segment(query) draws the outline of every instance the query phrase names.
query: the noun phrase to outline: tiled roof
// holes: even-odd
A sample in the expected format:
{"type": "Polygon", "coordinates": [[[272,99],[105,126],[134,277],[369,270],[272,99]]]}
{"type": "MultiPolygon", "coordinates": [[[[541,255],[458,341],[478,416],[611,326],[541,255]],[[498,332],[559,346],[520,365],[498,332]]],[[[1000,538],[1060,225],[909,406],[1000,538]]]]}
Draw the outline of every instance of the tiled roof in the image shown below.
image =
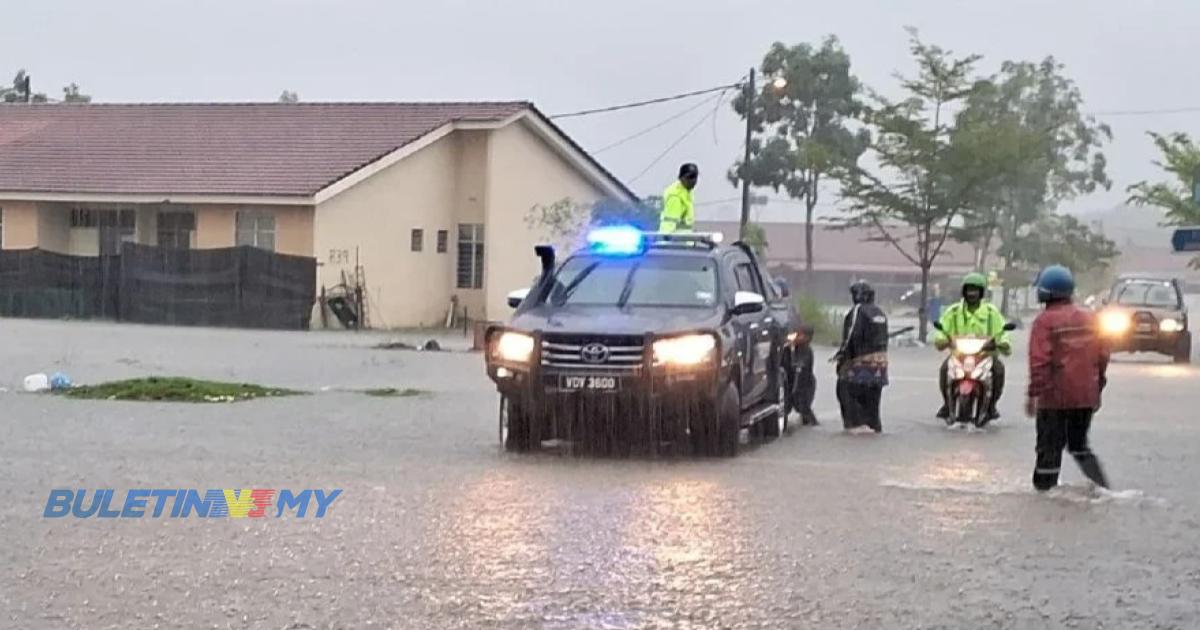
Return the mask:
{"type": "Polygon", "coordinates": [[[533,106],[525,102],[470,103],[130,104],[86,104],[0,105],[0,191],[45,193],[311,195],[350,173],[448,123],[459,121],[497,122],[533,106]]]}

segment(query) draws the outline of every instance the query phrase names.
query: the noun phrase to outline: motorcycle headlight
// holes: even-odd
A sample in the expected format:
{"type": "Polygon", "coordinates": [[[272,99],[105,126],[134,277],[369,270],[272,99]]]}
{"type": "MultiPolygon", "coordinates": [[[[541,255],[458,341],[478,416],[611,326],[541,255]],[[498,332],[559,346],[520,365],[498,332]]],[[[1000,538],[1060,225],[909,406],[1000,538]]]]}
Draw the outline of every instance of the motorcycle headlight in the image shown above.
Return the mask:
{"type": "Polygon", "coordinates": [[[693,366],[712,360],[716,346],[716,339],[712,335],[704,334],[696,334],[658,340],[653,343],[653,354],[655,364],[668,364],[680,366],[693,366]]]}
{"type": "Polygon", "coordinates": [[[976,338],[960,338],[955,340],[955,348],[958,353],[965,355],[976,355],[982,352],[987,343],[988,339],[976,338]]]}
{"type": "Polygon", "coordinates": [[[523,333],[508,331],[502,333],[494,345],[493,356],[501,360],[519,363],[528,362],[534,350],[534,337],[523,333]]]}
{"type": "Polygon", "coordinates": [[[1182,329],[1182,325],[1178,320],[1172,319],[1163,319],[1159,325],[1160,331],[1168,333],[1172,333],[1177,332],[1182,329]]]}
{"type": "Polygon", "coordinates": [[[1131,326],[1131,319],[1129,315],[1123,312],[1111,311],[1103,314],[1100,321],[1102,332],[1107,335],[1113,336],[1120,335],[1128,331],[1131,326]]]}

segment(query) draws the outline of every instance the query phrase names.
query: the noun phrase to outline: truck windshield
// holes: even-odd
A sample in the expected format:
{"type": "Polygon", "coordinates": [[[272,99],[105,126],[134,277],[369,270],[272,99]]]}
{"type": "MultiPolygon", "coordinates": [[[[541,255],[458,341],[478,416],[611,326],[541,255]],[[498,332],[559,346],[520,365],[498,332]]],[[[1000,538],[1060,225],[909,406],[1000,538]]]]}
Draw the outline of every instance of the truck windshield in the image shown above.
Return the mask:
{"type": "Polygon", "coordinates": [[[1118,305],[1163,308],[1177,308],[1179,304],[1179,299],[1172,284],[1168,282],[1152,281],[1135,281],[1121,284],[1114,289],[1114,300],[1118,305]]]}
{"type": "Polygon", "coordinates": [[[717,288],[716,284],[715,261],[706,258],[678,256],[654,256],[627,258],[612,258],[581,256],[566,261],[559,271],[549,301],[552,305],[633,306],[681,307],[710,308],[716,303],[717,288]]]}

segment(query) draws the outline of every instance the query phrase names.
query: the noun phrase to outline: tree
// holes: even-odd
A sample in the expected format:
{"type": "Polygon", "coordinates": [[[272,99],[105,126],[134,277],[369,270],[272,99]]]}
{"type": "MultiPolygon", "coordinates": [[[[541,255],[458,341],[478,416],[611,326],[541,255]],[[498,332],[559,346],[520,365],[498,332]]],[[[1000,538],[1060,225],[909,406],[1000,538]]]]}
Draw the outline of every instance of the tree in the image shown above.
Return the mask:
{"type": "MultiPolygon", "coordinates": [[[[778,192],[782,189],[792,198],[802,201],[805,209],[806,271],[811,273],[813,266],[814,212],[820,198],[820,184],[832,171],[856,162],[869,142],[865,131],[853,132],[848,124],[862,113],[861,84],[850,72],[850,57],[841,47],[836,37],[828,36],[818,50],[806,43],[789,47],[779,42],[772,45],[761,63],[762,76],[787,80],[782,90],[769,81],[748,106],[753,107],[756,137],[751,139],[751,158],[748,164],[736,163],[728,174],[735,185],[745,177],[753,186],[768,186],[778,192]]],[[[744,119],[748,105],[744,93],[733,102],[734,108],[744,119]]]]}
{"type": "Polygon", "coordinates": [[[746,233],[742,241],[751,248],[760,261],[765,261],[766,254],[769,247],[765,230],[760,224],[754,223],[748,223],[746,229],[746,233]]]}
{"type": "MultiPolygon", "coordinates": [[[[51,101],[45,93],[37,92],[26,93],[29,76],[25,69],[19,69],[9,87],[0,86],[0,101],[8,103],[28,102],[37,103],[46,103],[51,101]]],[[[63,102],[69,103],[76,102],[90,102],[92,97],[81,93],[78,84],[73,83],[63,88],[64,95],[63,102]]]]}
{"type": "Polygon", "coordinates": [[[877,94],[865,120],[875,129],[869,150],[879,172],[875,173],[856,165],[847,165],[838,172],[848,206],[841,225],[867,227],[875,231],[875,240],[889,243],[922,272],[919,314],[919,339],[927,339],[929,283],[930,271],[944,247],[956,219],[969,205],[971,194],[986,170],[981,157],[987,155],[977,145],[960,140],[974,137],[957,135],[949,109],[967,100],[974,88],[971,75],[979,56],[954,57],[950,51],[922,43],[914,29],[910,29],[910,50],[920,70],[915,78],[899,77],[907,98],[895,103],[877,94]],[[902,239],[908,237],[913,244],[906,246],[902,239]]]}
{"type": "Polygon", "coordinates": [[[291,91],[284,89],[278,98],[278,102],[283,103],[296,103],[300,102],[300,98],[297,92],[291,91]]]}
{"type": "MultiPolygon", "coordinates": [[[[1006,271],[1018,257],[1024,236],[1022,227],[1036,224],[1055,211],[1061,201],[1111,185],[1106,173],[1106,158],[1099,148],[1112,137],[1110,129],[1082,113],[1082,97],[1077,85],[1062,75],[1063,66],[1050,56],[1039,63],[1005,61],[998,76],[977,83],[956,123],[960,144],[973,143],[986,158],[981,164],[991,172],[977,190],[973,206],[966,214],[964,228],[955,236],[977,243],[977,267],[985,269],[994,239],[1000,238],[999,255],[1006,271]]],[[[1001,307],[1007,312],[1007,291],[1001,307]]]]}
{"type": "Polygon", "coordinates": [[[629,203],[606,199],[591,203],[579,203],[567,196],[549,204],[537,204],[530,208],[525,217],[526,225],[531,229],[542,230],[557,248],[572,249],[581,245],[586,231],[590,226],[619,224],[632,225],[646,231],[652,230],[657,224],[659,212],[655,205],[661,206],[661,198],[651,197],[643,201],[629,203]]]}
{"type": "Polygon", "coordinates": [[[63,88],[64,95],[63,102],[66,103],[87,103],[91,102],[91,96],[81,93],[80,88],[77,84],[72,83],[63,88]]]}
{"type": "MultiPolygon", "coordinates": [[[[1200,182],[1200,149],[1186,133],[1177,132],[1165,135],[1149,132],[1163,159],[1153,162],[1168,175],[1173,176],[1173,181],[1150,183],[1144,180],[1127,188],[1129,195],[1128,202],[1137,206],[1151,206],[1164,210],[1164,224],[1171,226],[1185,226],[1200,225],[1200,205],[1194,195],[1195,185],[1200,182]]],[[[1200,255],[1190,261],[1191,267],[1200,269],[1200,255]]]]}
{"type": "Polygon", "coordinates": [[[1120,253],[1115,243],[1103,235],[1092,230],[1072,215],[1048,214],[1042,217],[1034,224],[1021,229],[1010,254],[1013,265],[1006,267],[1005,286],[1017,284],[1021,275],[1027,282],[1032,276],[1032,270],[1055,264],[1063,265],[1077,272],[1081,284],[1085,284],[1087,279],[1097,280],[1104,276],[1112,262],[1120,253]],[[1018,271],[1018,267],[1025,270],[1024,274],[1018,271]]]}

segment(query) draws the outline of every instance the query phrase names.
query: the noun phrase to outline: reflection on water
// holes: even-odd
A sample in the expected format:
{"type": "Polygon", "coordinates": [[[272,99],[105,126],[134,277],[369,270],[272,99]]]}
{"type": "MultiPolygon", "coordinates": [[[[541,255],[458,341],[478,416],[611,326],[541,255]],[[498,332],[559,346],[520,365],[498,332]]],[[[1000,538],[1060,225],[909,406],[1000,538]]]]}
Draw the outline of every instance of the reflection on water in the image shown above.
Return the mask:
{"type": "Polygon", "coordinates": [[[434,615],[463,617],[507,627],[580,628],[712,627],[722,610],[744,610],[755,602],[746,582],[764,568],[746,550],[747,532],[734,495],[717,482],[694,478],[679,469],[664,475],[641,470],[605,483],[591,466],[563,466],[539,462],[554,469],[553,476],[579,477],[571,484],[547,484],[544,471],[488,471],[462,488],[455,500],[433,526],[435,571],[454,583],[429,586],[434,615]],[[572,486],[571,494],[549,490],[572,486]]]}
{"type": "Polygon", "coordinates": [[[908,489],[940,491],[928,494],[921,503],[931,517],[924,521],[926,528],[937,531],[965,531],[999,521],[990,502],[976,500],[978,495],[1014,494],[1024,492],[1024,488],[1012,476],[1012,471],[1003,471],[988,463],[980,452],[972,450],[932,457],[918,464],[899,480],[884,481],[886,486],[908,489]]]}

